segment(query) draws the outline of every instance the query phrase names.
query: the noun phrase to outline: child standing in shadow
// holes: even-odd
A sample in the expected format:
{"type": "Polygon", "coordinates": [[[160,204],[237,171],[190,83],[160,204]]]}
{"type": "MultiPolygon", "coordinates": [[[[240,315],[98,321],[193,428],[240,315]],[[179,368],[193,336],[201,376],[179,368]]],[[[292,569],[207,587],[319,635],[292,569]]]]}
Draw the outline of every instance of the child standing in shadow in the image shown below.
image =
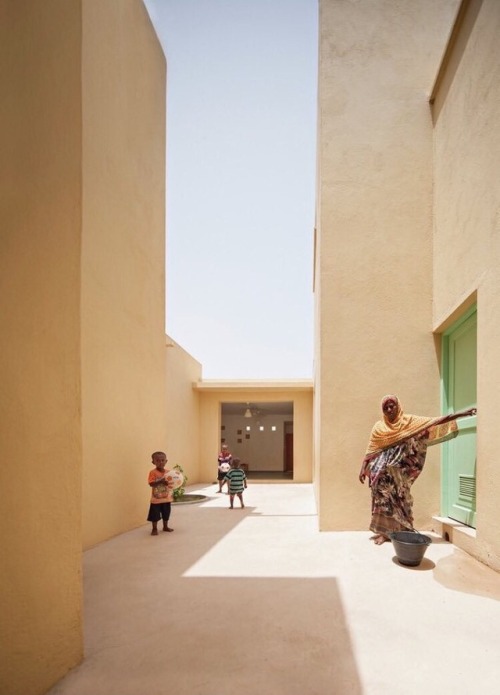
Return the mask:
{"type": "Polygon", "coordinates": [[[163,524],[163,531],[168,532],[174,531],[168,524],[171,511],[171,503],[173,500],[173,486],[166,479],[166,475],[168,471],[165,467],[168,459],[165,453],[160,451],[152,453],[152,462],[155,468],[149,472],[148,483],[151,488],[151,496],[149,512],[147,519],[152,523],[152,528],[151,535],[158,535],[158,523],[162,518],[163,524]]]}

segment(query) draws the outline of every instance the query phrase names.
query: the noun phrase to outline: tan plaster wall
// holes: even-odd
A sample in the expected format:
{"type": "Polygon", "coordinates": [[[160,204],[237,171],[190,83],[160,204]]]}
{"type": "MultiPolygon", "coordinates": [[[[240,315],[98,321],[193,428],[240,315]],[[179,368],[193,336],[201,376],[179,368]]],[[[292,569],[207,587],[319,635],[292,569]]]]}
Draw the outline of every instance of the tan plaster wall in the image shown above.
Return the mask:
{"type": "MultiPolygon", "coordinates": [[[[428,99],[458,2],[427,0],[394,2],[390,0],[320,0],[318,241],[317,295],[318,329],[316,364],[322,366],[317,389],[319,440],[316,451],[320,480],[319,497],[320,527],[324,530],[369,528],[370,496],[367,487],[359,484],[358,474],[371,427],[380,416],[380,400],[388,391],[399,395],[407,411],[431,416],[439,414],[439,372],[432,334],[432,125],[428,99]]],[[[416,524],[424,527],[439,508],[438,452],[430,452],[425,473],[415,487],[416,524]]]]}
{"type": "Polygon", "coordinates": [[[82,658],[81,600],[81,534],[80,511],[82,450],[80,416],[81,121],[80,61],[81,3],[49,0],[43,3],[27,0],[21,3],[0,0],[0,81],[2,92],[0,113],[1,221],[0,246],[0,310],[2,317],[2,348],[0,352],[0,504],[2,509],[0,580],[0,693],[7,695],[40,695],[82,658]]]}
{"type": "Polygon", "coordinates": [[[83,231],[82,260],[82,411],[84,468],[83,491],[83,538],[85,548],[145,522],[149,489],[146,482],[151,452],[166,447],[165,327],[165,59],[143,3],[136,0],[109,2],[87,0],[83,5],[82,89],[83,93],[83,231]]]}
{"type": "Polygon", "coordinates": [[[466,44],[452,60],[448,73],[449,83],[445,95],[439,95],[442,101],[435,125],[435,214],[434,323],[439,329],[460,305],[477,296],[478,316],[478,401],[477,452],[478,458],[477,481],[477,533],[474,555],[500,570],[500,540],[498,536],[498,500],[500,496],[500,481],[498,474],[497,414],[500,409],[500,231],[500,209],[497,183],[500,179],[500,73],[499,49],[500,23],[500,4],[495,0],[485,0],[481,3],[473,0],[470,11],[477,14],[466,44]]]}
{"type": "Polygon", "coordinates": [[[221,402],[246,402],[257,401],[262,402],[293,401],[294,415],[294,482],[312,482],[312,386],[295,388],[291,386],[284,389],[276,385],[263,388],[242,385],[229,388],[205,388],[194,386],[200,395],[200,482],[212,482],[216,479],[217,465],[217,455],[220,450],[221,402]]]}
{"type": "Polygon", "coordinates": [[[312,415],[313,403],[313,395],[312,390],[308,392],[300,392],[295,395],[293,399],[294,405],[294,472],[293,479],[295,483],[311,482],[313,474],[313,419],[312,415]]]}
{"type": "Polygon", "coordinates": [[[188,486],[200,481],[200,439],[199,435],[200,419],[199,393],[193,389],[192,384],[201,380],[202,366],[174,341],[167,337],[166,360],[166,424],[167,428],[166,447],[170,466],[178,464],[182,467],[188,479],[188,486]]]}

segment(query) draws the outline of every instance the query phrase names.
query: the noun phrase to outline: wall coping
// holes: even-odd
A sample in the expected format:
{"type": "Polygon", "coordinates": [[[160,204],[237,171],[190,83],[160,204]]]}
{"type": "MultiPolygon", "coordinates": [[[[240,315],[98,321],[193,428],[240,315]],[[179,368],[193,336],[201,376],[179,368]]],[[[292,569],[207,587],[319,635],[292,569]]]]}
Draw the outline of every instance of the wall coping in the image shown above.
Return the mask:
{"type": "Polygon", "coordinates": [[[233,391],[237,390],[268,391],[313,391],[313,379],[291,379],[289,380],[203,380],[193,383],[193,389],[199,391],[233,391]]]}

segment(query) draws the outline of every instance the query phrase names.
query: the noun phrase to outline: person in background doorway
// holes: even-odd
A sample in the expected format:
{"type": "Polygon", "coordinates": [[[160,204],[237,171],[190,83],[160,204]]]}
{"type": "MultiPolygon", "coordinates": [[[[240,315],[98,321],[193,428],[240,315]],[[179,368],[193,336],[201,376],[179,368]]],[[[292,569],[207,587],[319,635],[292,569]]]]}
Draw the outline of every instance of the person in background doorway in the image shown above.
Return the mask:
{"type": "Polygon", "coordinates": [[[171,503],[173,500],[173,485],[167,482],[166,477],[168,471],[165,467],[168,460],[164,452],[157,451],[152,454],[152,461],[154,468],[150,472],[148,478],[148,483],[151,488],[151,496],[149,512],[147,519],[152,523],[152,528],[151,535],[158,535],[158,522],[162,519],[164,532],[172,532],[173,530],[168,524],[171,511],[171,503]]]}
{"type": "Polygon", "coordinates": [[[234,458],[231,464],[231,468],[227,473],[225,477],[228,484],[228,492],[230,499],[230,504],[229,508],[233,510],[234,504],[234,498],[236,494],[240,501],[241,508],[244,508],[243,496],[243,492],[247,487],[246,475],[243,469],[240,468],[241,463],[239,458],[234,458]]]}
{"type": "Polygon", "coordinates": [[[473,416],[478,412],[475,408],[441,417],[434,418],[405,414],[397,397],[393,395],[386,395],[381,402],[383,418],[373,426],[368,446],[358,478],[362,484],[368,476],[372,499],[372,515],[370,529],[375,535],[370,538],[378,545],[390,540],[390,534],[398,531],[413,530],[413,501],[410,488],[423,469],[428,446],[440,443],[457,435],[458,431],[456,420],[461,417],[473,416]]]}
{"type": "Polygon", "coordinates": [[[226,482],[225,478],[226,474],[231,468],[232,456],[228,448],[228,445],[222,444],[221,451],[218,456],[218,473],[217,478],[219,487],[218,492],[222,494],[222,488],[226,482]]]}

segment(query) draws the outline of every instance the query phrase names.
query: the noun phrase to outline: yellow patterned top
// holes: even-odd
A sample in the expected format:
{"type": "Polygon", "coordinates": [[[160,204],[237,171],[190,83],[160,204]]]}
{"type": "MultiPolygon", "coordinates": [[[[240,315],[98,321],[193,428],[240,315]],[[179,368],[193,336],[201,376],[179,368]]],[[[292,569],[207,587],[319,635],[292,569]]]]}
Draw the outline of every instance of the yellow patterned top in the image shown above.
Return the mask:
{"type": "Polygon", "coordinates": [[[385,415],[383,420],[379,420],[373,427],[365,456],[371,455],[416,435],[428,431],[426,437],[429,445],[437,444],[456,435],[458,431],[456,420],[442,423],[445,416],[434,418],[403,413],[402,406],[396,396],[386,396],[381,403],[390,398],[397,403],[397,415],[395,420],[392,424],[385,415]]]}

